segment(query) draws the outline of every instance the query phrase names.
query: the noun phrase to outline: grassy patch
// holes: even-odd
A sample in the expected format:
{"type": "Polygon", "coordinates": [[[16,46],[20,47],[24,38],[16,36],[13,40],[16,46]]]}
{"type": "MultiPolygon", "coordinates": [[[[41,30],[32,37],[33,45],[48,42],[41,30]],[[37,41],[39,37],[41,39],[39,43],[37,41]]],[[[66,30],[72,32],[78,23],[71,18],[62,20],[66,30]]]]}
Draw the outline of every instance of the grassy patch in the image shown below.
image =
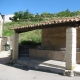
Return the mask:
{"type": "Polygon", "coordinates": [[[12,36],[14,31],[12,30],[10,30],[10,28],[14,28],[15,27],[27,25],[27,23],[25,22],[9,22],[11,23],[7,23],[3,24],[3,36],[12,36]]]}
{"type": "MultiPolygon", "coordinates": [[[[22,32],[19,36],[19,42],[26,41],[30,41],[38,43],[41,42],[41,30],[32,30],[34,31],[30,31],[23,33],[22,32]]],[[[12,28],[21,26],[25,26],[31,24],[36,24],[38,22],[9,22],[11,23],[7,23],[3,24],[3,36],[12,36],[14,33],[14,31],[9,29],[12,28]]]]}
{"type": "Polygon", "coordinates": [[[32,30],[34,31],[24,32],[26,33],[21,33],[19,36],[19,42],[26,41],[24,40],[29,41],[36,42],[37,43],[41,42],[41,30],[32,30]]]}

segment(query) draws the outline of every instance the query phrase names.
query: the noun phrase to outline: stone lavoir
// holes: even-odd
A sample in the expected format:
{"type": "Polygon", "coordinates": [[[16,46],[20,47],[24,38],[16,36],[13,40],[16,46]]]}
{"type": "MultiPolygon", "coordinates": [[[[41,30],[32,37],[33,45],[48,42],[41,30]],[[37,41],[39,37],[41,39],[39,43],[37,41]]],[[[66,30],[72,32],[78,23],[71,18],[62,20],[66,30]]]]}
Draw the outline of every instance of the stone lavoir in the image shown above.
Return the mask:
{"type": "MultiPolygon", "coordinates": [[[[74,70],[76,67],[76,49],[79,48],[80,48],[80,43],[79,41],[80,37],[79,39],[80,29],[79,30],[80,22],[80,17],[71,17],[73,18],[69,17],[71,18],[65,18],[57,20],[53,20],[37,24],[25,26],[12,28],[11,30],[14,30],[14,38],[13,45],[14,43],[13,48],[13,55],[12,57],[14,61],[18,59],[18,54],[19,56],[18,51],[18,47],[19,43],[18,45],[19,34],[25,32],[26,32],[37,29],[42,29],[42,39],[41,46],[45,49],[50,49],[51,51],[51,49],[55,51],[59,51],[62,50],[63,47],[65,50],[65,54],[64,58],[65,56],[66,67],[64,73],[64,75],[74,76],[74,70]],[[51,31],[48,30],[50,29],[51,31]]],[[[46,51],[45,55],[47,53],[46,51]]],[[[46,55],[45,57],[47,57],[46,55]]]]}

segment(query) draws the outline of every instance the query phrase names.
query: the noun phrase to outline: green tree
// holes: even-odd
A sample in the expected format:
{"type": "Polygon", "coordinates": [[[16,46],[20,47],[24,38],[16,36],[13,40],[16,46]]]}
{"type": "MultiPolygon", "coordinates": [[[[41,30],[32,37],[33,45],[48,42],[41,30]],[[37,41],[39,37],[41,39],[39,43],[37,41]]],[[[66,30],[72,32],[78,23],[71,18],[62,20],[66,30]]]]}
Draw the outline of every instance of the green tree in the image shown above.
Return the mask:
{"type": "Polygon", "coordinates": [[[18,14],[18,18],[20,19],[24,19],[24,12],[23,11],[19,11],[18,14]]]}
{"type": "Polygon", "coordinates": [[[11,20],[16,21],[17,21],[18,16],[18,12],[15,12],[14,15],[13,19],[11,20]]]}
{"type": "Polygon", "coordinates": [[[27,9],[24,13],[24,18],[26,21],[30,21],[30,19],[32,16],[32,15],[27,9]]]}
{"type": "Polygon", "coordinates": [[[80,11],[71,12],[68,8],[67,10],[56,13],[52,14],[48,12],[44,12],[41,14],[37,14],[39,13],[34,14],[30,13],[28,9],[24,12],[22,11],[16,12],[14,13],[14,17],[12,19],[13,21],[17,21],[17,20],[20,21],[40,21],[45,20],[43,21],[48,20],[59,17],[69,17],[76,16],[80,16],[80,11]],[[18,20],[18,19],[19,19],[20,20],[18,20]]]}

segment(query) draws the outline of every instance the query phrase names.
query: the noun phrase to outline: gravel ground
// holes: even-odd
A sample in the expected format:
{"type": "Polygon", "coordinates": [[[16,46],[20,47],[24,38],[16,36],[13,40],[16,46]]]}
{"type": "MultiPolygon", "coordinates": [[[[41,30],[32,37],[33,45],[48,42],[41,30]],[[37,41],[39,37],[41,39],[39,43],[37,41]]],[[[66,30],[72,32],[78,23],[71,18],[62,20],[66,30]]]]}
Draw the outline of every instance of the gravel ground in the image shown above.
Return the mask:
{"type": "Polygon", "coordinates": [[[43,71],[39,71],[27,68],[25,65],[25,67],[21,66],[11,66],[0,64],[0,80],[80,80],[80,76],[76,76],[72,77],[64,76],[59,74],[48,72],[43,71]]]}

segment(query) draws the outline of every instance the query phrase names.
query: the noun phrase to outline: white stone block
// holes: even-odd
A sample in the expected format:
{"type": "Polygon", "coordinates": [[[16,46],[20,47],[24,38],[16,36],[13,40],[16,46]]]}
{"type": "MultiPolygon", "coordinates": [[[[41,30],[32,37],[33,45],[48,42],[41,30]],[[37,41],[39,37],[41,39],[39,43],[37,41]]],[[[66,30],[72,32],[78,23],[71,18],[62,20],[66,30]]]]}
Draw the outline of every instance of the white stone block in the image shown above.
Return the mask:
{"type": "Polygon", "coordinates": [[[67,33],[66,36],[66,38],[72,37],[70,38],[75,37],[77,36],[76,33],[70,34],[72,33],[67,33]]]}
{"type": "Polygon", "coordinates": [[[66,52],[65,56],[70,57],[77,55],[74,53],[76,52],[75,50],[72,54],[71,51],[66,51],[66,52]]]}
{"type": "Polygon", "coordinates": [[[76,32],[76,28],[72,27],[70,27],[66,29],[66,33],[75,32],[76,32]]]}
{"type": "Polygon", "coordinates": [[[74,44],[66,44],[66,50],[70,51],[68,50],[72,49],[70,50],[76,50],[76,45],[74,44]]]}
{"type": "Polygon", "coordinates": [[[74,39],[77,39],[76,36],[72,36],[70,35],[65,37],[67,38],[65,39],[72,39],[70,40],[74,39]]]}
{"type": "Polygon", "coordinates": [[[70,38],[72,39],[69,38],[67,39],[66,40],[66,44],[76,44],[77,42],[76,43],[76,38],[70,38]]]}

